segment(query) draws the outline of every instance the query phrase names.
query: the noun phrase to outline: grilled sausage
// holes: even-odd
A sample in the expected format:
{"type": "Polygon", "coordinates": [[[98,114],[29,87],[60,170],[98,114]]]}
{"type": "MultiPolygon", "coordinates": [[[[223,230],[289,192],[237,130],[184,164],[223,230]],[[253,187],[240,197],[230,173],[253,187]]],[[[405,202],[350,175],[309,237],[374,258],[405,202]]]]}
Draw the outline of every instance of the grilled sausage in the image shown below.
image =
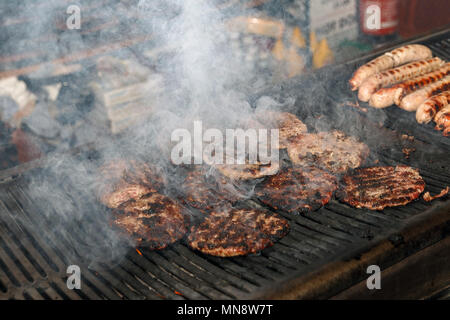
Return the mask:
{"type": "Polygon", "coordinates": [[[395,104],[399,105],[401,101],[406,95],[411,93],[414,91],[424,88],[429,85],[443,79],[448,75],[450,75],[450,63],[446,63],[443,67],[435,71],[422,76],[420,76],[400,84],[402,89],[402,90],[396,92],[394,96],[394,100],[395,104]]]}
{"type": "Polygon", "coordinates": [[[431,84],[424,88],[407,95],[400,101],[399,107],[407,111],[416,111],[419,106],[427,99],[433,96],[442,92],[450,89],[450,75],[448,75],[441,80],[431,84]]]}
{"type": "Polygon", "coordinates": [[[367,102],[376,91],[381,88],[390,85],[403,81],[407,79],[421,75],[438,69],[443,66],[445,62],[437,57],[431,59],[423,60],[414,62],[373,75],[363,82],[363,84],[359,87],[358,98],[362,101],[367,102]]]}
{"type": "Polygon", "coordinates": [[[446,91],[442,93],[432,97],[428,99],[423,103],[419,106],[416,112],[416,119],[418,123],[429,123],[434,117],[442,108],[450,103],[450,91],[446,91]]]}
{"type": "Polygon", "coordinates": [[[440,109],[442,110],[438,112],[434,118],[436,125],[435,129],[438,130],[444,130],[443,135],[445,136],[449,136],[450,134],[450,104],[440,109]]]}
{"type": "Polygon", "coordinates": [[[364,65],[357,69],[349,81],[352,91],[356,91],[359,87],[366,79],[375,74],[394,67],[410,62],[418,60],[428,59],[432,57],[432,53],[430,49],[422,45],[414,44],[398,48],[390,52],[388,52],[364,65]]]}
{"type": "Polygon", "coordinates": [[[414,78],[398,84],[388,88],[383,88],[374,93],[370,99],[369,103],[372,107],[379,108],[384,108],[389,106],[395,103],[398,105],[403,97],[412,92],[442,79],[447,75],[450,74],[450,63],[446,63],[444,66],[437,70],[414,78]]]}

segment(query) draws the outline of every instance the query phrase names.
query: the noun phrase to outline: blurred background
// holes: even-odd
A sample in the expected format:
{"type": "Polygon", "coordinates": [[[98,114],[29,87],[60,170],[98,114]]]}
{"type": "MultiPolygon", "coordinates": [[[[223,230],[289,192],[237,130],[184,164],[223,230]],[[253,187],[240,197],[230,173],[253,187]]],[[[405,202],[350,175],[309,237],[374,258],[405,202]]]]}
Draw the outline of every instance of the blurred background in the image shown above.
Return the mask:
{"type": "MultiPolygon", "coordinates": [[[[67,150],[78,146],[119,135],[152,113],[167,94],[173,94],[172,83],[177,79],[167,78],[166,60],[176,53],[177,44],[167,39],[162,40],[157,31],[166,25],[170,28],[171,17],[177,16],[176,7],[168,5],[177,1],[109,0],[71,1],[62,0],[36,1],[0,1],[0,170],[38,158],[53,151],[67,150]],[[81,21],[77,27],[77,14],[81,21]]],[[[240,63],[242,73],[254,75],[250,90],[258,90],[286,81],[293,81],[327,65],[349,61],[384,46],[388,47],[405,40],[450,28],[449,0],[210,0],[223,14],[221,18],[228,29],[221,40],[240,63]]]]}

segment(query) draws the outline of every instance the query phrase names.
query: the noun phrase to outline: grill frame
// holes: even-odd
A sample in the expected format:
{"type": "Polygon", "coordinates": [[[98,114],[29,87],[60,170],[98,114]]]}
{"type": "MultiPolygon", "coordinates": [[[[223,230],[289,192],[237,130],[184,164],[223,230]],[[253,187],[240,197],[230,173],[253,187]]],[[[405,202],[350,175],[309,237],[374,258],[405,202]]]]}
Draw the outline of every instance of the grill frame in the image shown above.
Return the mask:
{"type": "MultiPolygon", "coordinates": [[[[376,262],[382,269],[450,235],[450,200],[439,200],[429,203],[419,200],[404,207],[387,209],[381,213],[352,208],[333,199],[329,205],[305,216],[293,216],[280,213],[291,222],[291,233],[272,247],[262,251],[260,255],[222,259],[193,252],[182,242],[159,252],[142,249],[140,253],[131,248],[123,262],[111,268],[100,265],[89,266],[81,264],[82,274],[82,290],[68,290],[65,284],[67,278],[66,269],[71,263],[79,264],[70,241],[81,241],[82,226],[71,225],[75,232],[72,238],[51,228],[52,222],[23,190],[26,175],[45,164],[45,158],[0,172],[0,299],[7,299],[208,299],[301,298],[328,298],[366,277],[365,266],[376,262]],[[40,225],[45,227],[38,234],[31,226],[40,225]]],[[[377,147],[381,151],[371,155],[372,159],[379,158],[380,165],[411,164],[421,164],[420,171],[427,184],[426,190],[436,193],[450,181],[450,172],[445,157],[450,147],[447,141],[424,129],[414,122],[415,128],[410,128],[411,121],[398,123],[389,118],[391,110],[387,111],[388,128],[380,127],[371,119],[378,119],[378,115],[373,113],[364,114],[355,109],[347,108],[342,112],[366,131],[360,132],[366,137],[376,131],[376,138],[366,143],[377,143],[380,135],[389,141],[385,149],[377,147]],[[402,133],[412,134],[417,138],[412,144],[417,150],[409,160],[394,150],[405,144],[400,137],[402,133]],[[433,151],[445,150],[443,155],[432,153],[427,157],[431,138],[436,147],[433,151]],[[428,164],[429,156],[436,162],[428,164]],[[445,169],[436,170],[440,165],[445,169]]],[[[307,91],[313,87],[310,97],[318,104],[326,104],[336,109],[338,103],[352,98],[342,80],[335,86],[334,73],[346,75],[375,54],[346,64],[329,67],[310,75],[257,94],[255,98],[269,94],[284,99],[297,90],[307,91]],[[311,86],[323,82],[323,87],[311,86]]],[[[429,44],[434,52],[449,60],[450,51],[436,50],[432,45],[444,39],[450,39],[450,30],[443,33],[414,41],[429,44]]],[[[311,99],[298,99],[292,110],[304,118],[299,111],[311,106],[311,99]]],[[[71,151],[74,154],[88,152],[99,147],[93,145],[71,151]]],[[[248,204],[257,207],[262,205],[251,199],[248,204]]],[[[322,125],[327,125],[333,119],[327,118],[322,125]]],[[[318,108],[319,115],[325,110],[318,108]]]]}

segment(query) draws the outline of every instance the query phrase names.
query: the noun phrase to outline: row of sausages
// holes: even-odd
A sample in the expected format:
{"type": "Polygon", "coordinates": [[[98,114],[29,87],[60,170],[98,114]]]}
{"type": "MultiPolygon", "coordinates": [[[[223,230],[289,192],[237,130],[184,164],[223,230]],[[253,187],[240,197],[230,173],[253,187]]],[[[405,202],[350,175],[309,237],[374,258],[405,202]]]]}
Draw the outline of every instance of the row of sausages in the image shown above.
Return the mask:
{"type": "Polygon", "coordinates": [[[428,123],[432,120],[436,121],[436,130],[442,130],[445,136],[450,135],[450,64],[437,57],[433,57],[430,49],[423,45],[415,44],[404,46],[388,52],[360,67],[353,75],[349,82],[353,91],[358,90],[358,99],[364,102],[368,102],[370,106],[377,108],[384,108],[395,104],[404,110],[416,112],[416,118],[419,123],[428,123]]]}

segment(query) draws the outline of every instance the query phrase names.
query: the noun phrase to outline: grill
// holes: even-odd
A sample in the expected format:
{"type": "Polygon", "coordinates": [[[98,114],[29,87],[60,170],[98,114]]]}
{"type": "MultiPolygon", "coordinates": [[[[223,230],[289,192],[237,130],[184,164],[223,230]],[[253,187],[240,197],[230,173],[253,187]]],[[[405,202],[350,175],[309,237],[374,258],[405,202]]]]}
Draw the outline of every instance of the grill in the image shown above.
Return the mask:
{"type": "MultiPolygon", "coordinates": [[[[39,169],[42,159],[0,173],[0,298],[7,299],[246,299],[284,297],[293,298],[329,298],[367,277],[365,270],[368,265],[377,264],[384,269],[420,250],[444,239],[450,234],[450,199],[446,198],[428,203],[421,199],[402,207],[386,209],[380,212],[352,208],[335,200],[317,211],[306,215],[291,215],[279,213],[290,221],[291,232],[272,247],[264,250],[258,255],[225,259],[204,255],[190,250],[182,241],[161,251],[129,248],[124,259],[112,266],[99,263],[94,265],[85,263],[72,243],[93,243],[102,237],[102,231],[95,232],[96,226],[88,219],[82,223],[66,225],[54,220],[27,191],[27,176],[39,169]],[[68,290],[66,283],[68,276],[67,267],[72,264],[80,265],[82,286],[80,290],[68,290]]],[[[295,113],[311,127],[327,129],[339,129],[358,136],[367,143],[372,151],[368,162],[378,160],[380,165],[408,164],[419,168],[429,190],[433,195],[450,184],[449,140],[433,130],[432,125],[419,126],[413,116],[393,107],[386,110],[369,109],[365,112],[340,105],[348,101],[355,102],[355,97],[348,90],[346,81],[356,66],[373,57],[369,56],[346,64],[325,68],[314,74],[278,86],[258,94],[255,98],[268,94],[280,100],[295,97],[295,104],[287,110],[295,113]],[[407,159],[401,151],[405,146],[416,149],[407,159]],[[403,134],[414,136],[414,141],[401,139],[403,134]]],[[[416,40],[429,46],[437,56],[450,60],[450,31],[416,40]]],[[[95,210],[95,203],[76,203],[77,210],[95,210]]],[[[258,208],[262,205],[251,198],[247,203],[258,208]]],[[[90,152],[90,148],[75,151],[81,153],[90,152]]],[[[60,181],[55,178],[54,187],[59,188],[60,181]]]]}

